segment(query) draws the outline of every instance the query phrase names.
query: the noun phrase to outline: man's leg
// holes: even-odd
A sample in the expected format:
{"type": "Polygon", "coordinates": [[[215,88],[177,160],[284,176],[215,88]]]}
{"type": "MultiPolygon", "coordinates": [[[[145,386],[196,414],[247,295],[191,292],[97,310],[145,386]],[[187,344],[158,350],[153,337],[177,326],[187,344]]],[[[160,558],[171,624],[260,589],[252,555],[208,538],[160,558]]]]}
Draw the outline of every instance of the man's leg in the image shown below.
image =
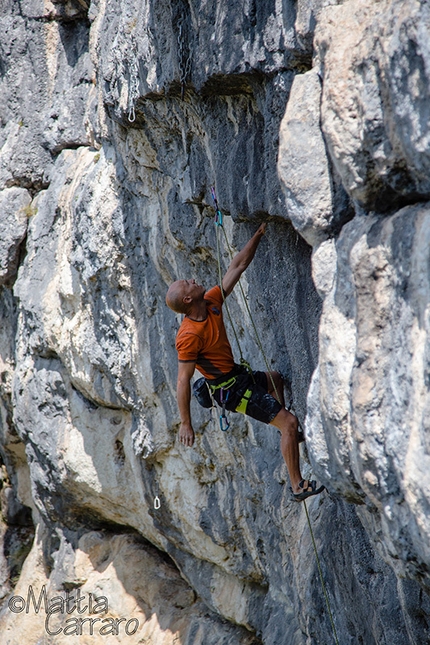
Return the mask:
{"type": "Polygon", "coordinates": [[[302,491],[299,487],[299,483],[303,480],[300,470],[299,444],[298,439],[298,419],[283,407],[271,422],[271,424],[278,428],[281,433],[281,451],[288,470],[292,488],[294,493],[298,493],[302,491]]]}
{"type": "MultiPolygon", "coordinates": [[[[289,473],[292,491],[296,496],[296,501],[301,501],[307,497],[321,492],[324,487],[317,489],[315,481],[303,480],[300,470],[299,439],[298,422],[297,418],[283,407],[281,402],[274,397],[272,393],[274,391],[273,384],[270,392],[269,386],[270,378],[267,382],[267,373],[259,372],[253,372],[253,378],[249,377],[249,388],[252,393],[244,409],[240,411],[255,419],[264,423],[273,425],[281,431],[281,451],[289,473]],[[298,485],[303,481],[302,487],[298,485]]],[[[274,372],[275,389],[281,392],[282,376],[274,372]]]]}
{"type": "MultiPolygon", "coordinates": [[[[272,396],[285,408],[284,387],[284,382],[282,377],[280,373],[276,371],[269,372],[265,372],[267,380],[268,386],[268,393],[272,396]]],[[[306,440],[305,439],[303,432],[299,430],[297,424],[297,435],[299,444],[300,443],[306,440]]]]}
{"type": "Polygon", "coordinates": [[[284,389],[284,382],[282,377],[279,372],[275,371],[265,372],[267,380],[268,388],[268,393],[272,396],[285,408],[284,389]]]}

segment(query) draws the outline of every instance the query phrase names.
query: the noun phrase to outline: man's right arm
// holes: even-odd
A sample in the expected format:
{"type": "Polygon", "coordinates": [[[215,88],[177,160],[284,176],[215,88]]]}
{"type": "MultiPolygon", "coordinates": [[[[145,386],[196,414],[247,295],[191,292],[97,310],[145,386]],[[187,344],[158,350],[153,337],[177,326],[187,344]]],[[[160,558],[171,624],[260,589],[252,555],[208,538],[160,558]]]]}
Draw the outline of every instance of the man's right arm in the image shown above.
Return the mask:
{"type": "Polygon", "coordinates": [[[194,433],[191,422],[190,406],[191,394],[191,386],[190,382],[195,370],[196,362],[194,361],[180,362],[179,360],[178,365],[177,398],[181,421],[181,425],[179,431],[179,439],[185,446],[192,446],[194,442],[194,433]]]}
{"type": "Polygon", "coordinates": [[[249,265],[254,257],[257,248],[263,235],[265,234],[266,227],[266,223],[262,223],[254,235],[247,243],[243,249],[234,256],[222,280],[222,287],[225,297],[229,295],[245,270],[249,265]]]}

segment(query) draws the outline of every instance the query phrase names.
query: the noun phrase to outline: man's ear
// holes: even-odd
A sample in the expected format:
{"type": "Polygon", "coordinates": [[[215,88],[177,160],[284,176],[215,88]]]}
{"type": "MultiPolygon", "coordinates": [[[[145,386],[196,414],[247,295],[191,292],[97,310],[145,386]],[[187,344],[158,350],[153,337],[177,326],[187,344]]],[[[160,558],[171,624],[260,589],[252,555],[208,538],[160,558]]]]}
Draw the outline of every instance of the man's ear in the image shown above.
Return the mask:
{"type": "Polygon", "coordinates": [[[187,304],[189,304],[193,301],[192,300],[191,296],[187,295],[183,297],[182,301],[187,304]]]}

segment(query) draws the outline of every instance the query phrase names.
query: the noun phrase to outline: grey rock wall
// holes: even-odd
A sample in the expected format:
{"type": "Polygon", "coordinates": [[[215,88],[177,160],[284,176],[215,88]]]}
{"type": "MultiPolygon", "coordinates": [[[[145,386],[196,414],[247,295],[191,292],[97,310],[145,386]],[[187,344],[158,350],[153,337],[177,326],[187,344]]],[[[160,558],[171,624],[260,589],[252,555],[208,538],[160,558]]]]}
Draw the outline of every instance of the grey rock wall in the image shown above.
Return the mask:
{"type": "MultiPolygon", "coordinates": [[[[2,4],[0,24],[0,281],[0,424],[3,470],[5,531],[25,525],[25,553],[19,557],[16,541],[0,562],[3,604],[0,620],[8,644],[107,642],[98,624],[93,633],[65,631],[66,614],[58,612],[55,638],[47,632],[44,613],[15,614],[10,608],[11,593],[25,598],[30,585],[50,598],[68,593],[99,594],[109,599],[108,619],[126,618],[111,636],[114,643],[311,645],[334,641],[304,508],[291,502],[276,430],[235,415],[230,432],[221,433],[215,418],[191,403],[197,441],[192,451],[177,444],[175,333],[181,321],[163,303],[168,284],[179,277],[194,277],[209,287],[217,281],[216,242],[210,187],[215,184],[232,248],[239,249],[264,219],[268,230],[244,279],[244,288],[271,365],[287,376],[292,403],[308,438],[302,453],[305,477],[312,472],[327,485],[327,492],[307,503],[339,642],[396,645],[429,641],[427,448],[429,287],[428,188],[426,183],[428,12],[426,2],[217,2],[19,1],[2,4]],[[29,508],[37,532],[16,582],[31,535],[29,508]],[[135,635],[123,631],[132,617],[140,623],[135,635]]],[[[264,367],[240,293],[233,295],[231,309],[244,352],[256,368],[264,367]]],[[[225,269],[230,259],[223,244],[221,261],[225,269]]]]}

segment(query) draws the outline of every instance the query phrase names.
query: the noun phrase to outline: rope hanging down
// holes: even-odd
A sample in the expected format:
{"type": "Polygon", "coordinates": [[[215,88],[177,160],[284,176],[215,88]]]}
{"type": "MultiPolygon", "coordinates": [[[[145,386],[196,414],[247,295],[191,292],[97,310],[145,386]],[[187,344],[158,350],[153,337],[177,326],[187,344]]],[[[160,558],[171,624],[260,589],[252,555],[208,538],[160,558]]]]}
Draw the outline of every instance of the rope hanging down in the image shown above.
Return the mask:
{"type": "Polygon", "coordinates": [[[339,645],[336,628],[334,622],[329,599],[324,580],[321,567],[320,560],[317,549],[313,531],[307,507],[306,500],[303,500],[304,505],[308,524],[312,541],[314,551],[316,559],[319,575],[327,609],[333,633],[336,645],[339,645]]]}
{"type": "MultiPolygon", "coordinates": [[[[240,364],[245,366],[250,372],[252,371],[249,364],[244,358],[237,332],[230,311],[222,286],[222,278],[221,257],[219,234],[219,230],[222,229],[225,236],[225,231],[223,225],[223,217],[222,213],[219,209],[214,187],[212,187],[211,191],[216,210],[215,218],[216,230],[217,253],[218,273],[219,283],[225,308],[234,334],[240,357],[240,364]]],[[[230,256],[231,254],[230,248],[229,246],[230,256]]]]}
{"type": "MultiPolygon", "coordinates": [[[[217,255],[219,282],[225,307],[239,350],[241,364],[244,364],[251,371],[249,364],[243,357],[241,347],[222,287],[222,277],[219,236],[219,229],[222,229],[225,241],[230,257],[234,256],[223,225],[223,216],[218,204],[214,187],[210,187],[216,211],[215,220],[217,235],[217,255]]],[[[318,570],[324,597],[332,629],[336,645],[339,645],[336,629],[334,622],[329,599],[321,568],[320,560],[317,549],[313,531],[307,507],[306,500],[303,500],[304,505],[318,570]]],[[[266,355],[255,323],[252,316],[249,305],[240,280],[239,281],[239,286],[245,306],[248,315],[255,335],[256,341],[261,353],[271,380],[272,386],[277,398],[279,399],[278,391],[274,382],[268,360],[266,355]]]]}

